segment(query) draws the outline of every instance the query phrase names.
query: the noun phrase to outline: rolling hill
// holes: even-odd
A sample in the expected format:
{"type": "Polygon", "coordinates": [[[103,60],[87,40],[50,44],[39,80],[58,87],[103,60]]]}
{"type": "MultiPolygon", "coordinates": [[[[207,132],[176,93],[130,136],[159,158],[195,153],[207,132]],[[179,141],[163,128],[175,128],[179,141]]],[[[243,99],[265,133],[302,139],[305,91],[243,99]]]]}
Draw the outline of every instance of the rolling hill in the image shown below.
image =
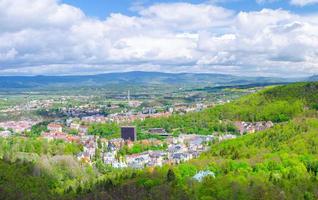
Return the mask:
{"type": "Polygon", "coordinates": [[[0,88],[23,88],[38,88],[53,87],[88,86],[104,86],[109,84],[128,85],[126,84],[143,85],[157,84],[190,85],[213,86],[218,85],[234,85],[260,83],[266,83],[289,82],[294,80],[289,79],[265,77],[242,77],[222,74],[176,73],[146,72],[134,71],[133,72],[111,73],[94,75],[72,76],[0,76],[0,88]]]}

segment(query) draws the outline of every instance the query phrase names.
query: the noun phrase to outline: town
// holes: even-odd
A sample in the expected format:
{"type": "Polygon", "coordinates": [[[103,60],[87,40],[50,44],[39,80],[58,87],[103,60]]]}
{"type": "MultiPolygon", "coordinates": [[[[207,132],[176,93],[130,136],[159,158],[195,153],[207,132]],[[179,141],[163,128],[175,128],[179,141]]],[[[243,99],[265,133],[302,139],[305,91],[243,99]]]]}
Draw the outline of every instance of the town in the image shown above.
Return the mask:
{"type": "MultiPolygon", "coordinates": [[[[147,105],[143,99],[132,99],[129,89],[126,97],[118,95],[117,100],[103,104],[100,100],[96,101],[96,97],[88,96],[61,96],[56,98],[36,100],[32,100],[25,104],[17,105],[1,111],[4,112],[26,112],[30,111],[35,112],[41,116],[40,118],[15,120],[0,122],[0,137],[26,137],[35,136],[48,141],[59,140],[69,143],[74,143],[82,147],[82,151],[76,155],[77,160],[88,165],[93,165],[100,160],[106,165],[115,168],[139,168],[161,166],[166,164],[175,165],[196,158],[204,152],[208,151],[213,143],[235,138],[240,135],[252,133],[259,131],[264,130],[273,126],[273,122],[260,122],[256,123],[244,122],[235,122],[234,125],[237,130],[237,134],[226,132],[224,133],[212,132],[208,134],[189,133],[183,132],[177,134],[168,132],[164,128],[156,127],[148,127],[141,130],[136,127],[135,122],[155,118],[163,119],[173,116],[199,112],[205,109],[229,102],[230,98],[224,96],[212,102],[206,102],[204,98],[191,103],[179,102],[174,102],[174,104],[162,105],[147,105]],[[93,129],[100,126],[102,127],[103,134],[93,129]],[[36,134],[30,135],[34,129],[38,129],[36,134]],[[70,107],[69,104],[71,100],[74,105],[70,107]],[[89,102],[95,99],[92,104],[89,102]],[[75,99],[78,103],[73,103],[75,99]]],[[[250,90],[249,94],[257,90],[250,90]]]]}
{"type": "MultiPolygon", "coordinates": [[[[161,128],[152,128],[146,131],[151,136],[161,136],[163,139],[152,138],[139,140],[135,126],[121,126],[120,131],[120,137],[108,139],[95,135],[88,135],[89,124],[94,123],[106,123],[110,121],[121,122],[117,116],[105,117],[100,115],[77,118],[71,118],[67,119],[65,124],[57,122],[52,122],[47,125],[47,131],[43,132],[40,137],[47,140],[62,140],[66,142],[77,143],[83,147],[83,151],[76,156],[79,161],[91,165],[95,163],[97,159],[102,160],[104,164],[117,168],[139,168],[161,166],[165,164],[178,164],[197,157],[202,153],[208,151],[213,142],[234,139],[238,135],[229,134],[222,134],[214,133],[210,135],[182,134],[175,137],[161,128]],[[71,132],[76,132],[76,134],[71,134],[71,132]],[[135,147],[138,149],[131,151],[135,147]]],[[[0,123],[1,130],[0,137],[9,137],[16,133],[22,134],[30,130],[37,122],[27,121],[13,122],[11,121],[6,123],[0,123]]],[[[273,127],[273,122],[260,122],[256,123],[240,122],[235,123],[240,134],[252,133],[273,127]]],[[[130,122],[134,119],[129,119],[125,118],[126,122],[130,122]]],[[[160,117],[168,115],[164,113],[160,117]]],[[[158,115],[153,116],[158,118],[158,115]]]]}

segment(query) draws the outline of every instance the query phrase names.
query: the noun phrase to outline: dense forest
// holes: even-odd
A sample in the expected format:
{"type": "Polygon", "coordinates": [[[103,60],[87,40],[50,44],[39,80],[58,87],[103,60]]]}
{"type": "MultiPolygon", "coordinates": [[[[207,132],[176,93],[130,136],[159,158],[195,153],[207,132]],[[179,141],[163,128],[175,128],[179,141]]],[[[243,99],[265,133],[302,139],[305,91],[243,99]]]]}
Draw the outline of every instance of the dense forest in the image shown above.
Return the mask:
{"type": "MultiPolygon", "coordinates": [[[[232,122],[237,120],[252,121],[270,120],[276,123],[273,128],[253,134],[249,134],[235,139],[213,144],[210,151],[205,153],[198,158],[175,166],[166,166],[139,170],[128,169],[122,170],[110,168],[99,162],[94,166],[88,166],[73,159],[72,155],[76,154],[81,147],[61,142],[48,142],[36,139],[13,138],[0,140],[0,199],[206,199],[306,199],[318,199],[318,83],[297,83],[291,85],[271,87],[255,94],[249,95],[227,104],[214,107],[201,112],[159,119],[149,119],[137,123],[139,129],[144,129],[152,127],[161,127],[170,132],[176,132],[210,134],[214,132],[236,132],[232,122]],[[193,176],[201,170],[210,170],[215,176],[208,176],[201,182],[194,180],[193,176]]],[[[98,135],[103,135],[93,126],[90,131],[98,135]]]]}

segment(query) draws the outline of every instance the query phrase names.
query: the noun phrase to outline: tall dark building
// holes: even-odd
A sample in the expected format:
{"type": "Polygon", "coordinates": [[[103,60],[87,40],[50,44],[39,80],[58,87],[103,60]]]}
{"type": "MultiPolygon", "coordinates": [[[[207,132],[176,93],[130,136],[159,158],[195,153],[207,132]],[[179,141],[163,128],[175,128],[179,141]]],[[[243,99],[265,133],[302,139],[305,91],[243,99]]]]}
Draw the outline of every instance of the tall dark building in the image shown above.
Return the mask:
{"type": "Polygon", "coordinates": [[[127,126],[125,127],[121,127],[121,138],[125,140],[127,140],[136,141],[137,139],[136,131],[136,127],[132,126],[127,126]]]}

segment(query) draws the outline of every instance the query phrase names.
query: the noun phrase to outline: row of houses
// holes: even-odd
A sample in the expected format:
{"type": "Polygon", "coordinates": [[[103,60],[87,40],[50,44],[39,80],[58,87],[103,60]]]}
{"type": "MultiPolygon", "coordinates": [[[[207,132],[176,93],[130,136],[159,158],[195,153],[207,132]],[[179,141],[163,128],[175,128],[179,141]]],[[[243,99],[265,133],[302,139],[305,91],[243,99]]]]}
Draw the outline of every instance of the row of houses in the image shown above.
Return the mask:
{"type": "Polygon", "coordinates": [[[258,131],[262,131],[270,128],[274,126],[273,122],[269,121],[252,122],[248,122],[240,121],[239,122],[235,122],[234,124],[238,130],[241,135],[246,134],[254,133],[258,131]]]}
{"type": "Polygon", "coordinates": [[[26,131],[30,131],[33,125],[37,124],[39,122],[35,121],[27,120],[23,120],[21,121],[12,121],[0,122],[0,127],[5,130],[11,131],[15,133],[22,133],[26,131]]]}
{"type": "Polygon", "coordinates": [[[98,115],[86,116],[81,118],[81,122],[83,122],[87,124],[92,123],[99,123],[112,122],[119,123],[128,122],[132,122],[136,120],[143,120],[147,118],[152,118],[167,117],[171,115],[171,113],[169,112],[161,112],[157,113],[152,113],[148,114],[138,113],[135,114],[131,113],[119,113],[111,114],[106,117],[102,115],[98,115]]]}
{"type": "MultiPolygon", "coordinates": [[[[161,166],[167,163],[172,164],[178,164],[189,160],[197,157],[203,152],[208,150],[208,142],[213,140],[213,137],[209,136],[187,135],[183,134],[176,138],[169,137],[166,141],[168,145],[167,149],[163,150],[151,151],[146,151],[138,154],[128,155],[124,157],[119,157],[116,153],[116,147],[110,151],[103,154],[103,159],[105,164],[111,165],[116,168],[126,168],[124,167],[139,168],[161,166]]],[[[140,142],[156,144],[159,145],[163,143],[157,141],[159,140],[152,139],[153,141],[149,140],[145,140],[140,142]]]]}

